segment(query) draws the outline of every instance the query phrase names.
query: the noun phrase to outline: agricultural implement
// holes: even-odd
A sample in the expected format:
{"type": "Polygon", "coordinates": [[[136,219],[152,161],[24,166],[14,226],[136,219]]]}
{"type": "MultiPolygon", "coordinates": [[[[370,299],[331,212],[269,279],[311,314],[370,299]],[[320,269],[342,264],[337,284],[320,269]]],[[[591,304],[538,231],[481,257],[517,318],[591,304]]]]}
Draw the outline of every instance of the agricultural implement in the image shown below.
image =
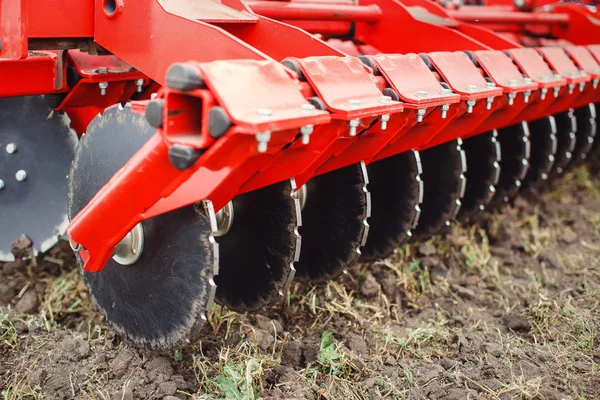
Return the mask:
{"type": "Polygon", "coordinates": [[[522,186],[540,186],[593,152],[600,76],[600,15],[592,3],[552,3],[542,0],[460,2],[419,0],[247,0],[54,0],[48,1],[0,0],[0,260],[11,260],[11,243],[24,233],[37,253],[47,250],[66,232],[92,297],[115,330],[136,345],[160,350],[194,341],[214,301],[241,313],[263,308],[282,295],[294,277],[316,283],[334,277],[356,261],[384,258],[407,241],[427,239],[455,220],[466,221],[485,208],[510,201],[522,186]]]}

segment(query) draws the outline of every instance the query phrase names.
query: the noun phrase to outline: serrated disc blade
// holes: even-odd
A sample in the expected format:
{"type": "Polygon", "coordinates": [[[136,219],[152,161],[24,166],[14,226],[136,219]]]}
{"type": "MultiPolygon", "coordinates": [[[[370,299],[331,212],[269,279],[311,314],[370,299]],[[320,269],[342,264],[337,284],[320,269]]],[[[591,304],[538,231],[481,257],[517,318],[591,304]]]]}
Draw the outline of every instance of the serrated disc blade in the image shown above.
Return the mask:
{"type": "Polygon", "coordinates": [[[575,148],[572,155],[572,165],[576,165],[587,158],[588,154],[592,148],[597,131],[596,116],[596,108],[594,104],[589,104],[585,106],[575,109],[574,112],[577,127],[575,148]]]}
{"type": "Polygon", "coordinates": [[[0,261],[11,261],[15,259],[11,251],[11,243],[24,234],[32,241],[35,255],[39,251],[44,252],[54,245],[65,231],[68,224],[67,211],[67,177],[77,143],[77,135],[69,128],[70,121],[66,115],[53,114],[42,96],[0,98],[0,178],[5,186],[0,192],[0,261]],[[18,182],[16,175],[18,171],[25,171],[26,179],[18,182]],[[17,150],[9,154],[7,145],[17,150]]]}
{"type": "Polygon", "coordinates": [[[233,199],[234,218],[231,230],[223,236],[217,238],[220,252],[219,274],[215,279],[217,286],[216,301],[238,312],[254,311],[269,305],[282,294],[295,274],[294,263],[298,258],[300,242],[297,226],[301,224],[299,203],[293,194],[294,189],[290,181],[285,181],[240,195],[233,199]]]}
{"type": "Polygon", "coordinates": [[[530,133],[531,151],[529,162],[529,167],[525,182],[529,186],[534,187],[539,185],[548,180],[554,164],[557,147],[557,140],[556,135],[557,129],[555,120],[553,116],[548,117],[529,122],[530,133]]]}
{"type": "Polygon", "coordinates": [[[364,245],[367,237],[369,227],[367,221],[370,211],[370,195],[366,188],[368,180],[364,163],[358,163],[312,178],[306,185],[306,199],[302,214],[302,224],[300,231],[302,238],[302,250],[299,261],[296,266],[298,278],[318,282],[333,278],[341,273],[345,269],[357,261],[360,255],[360,247],[364,245]]]}
{"type": "Polygon", "coordinates": [[[526,176],[528,169],[531,150],[531,144],[529,140],[529,130],[527,122],[523,122],[498,130],[498,139],[501,149],[500,176],[492,202],[497,204],[508,202],[516,195],[526,176]]]}
{"type": "Polygon", "coordinates": [[[499,142],[497,140],[498,132],[495,130],[477,135],[465,140],[462,147],[466,153],[468,169],[466,173],[467,183],[466,188],[458,218],[462,222],[468,221],[473,214],[477,212],[482,211],[492,198],[495,192],[495,186],[498,182],[500,171],[501,151],[499,142]]]}
{"type": "MultiPolygon", "coordinates": [[[[183,208],[143,221],[144,244],[141,256],[134,264],[125,266],[111,259],[102,271],[95,273],[83,271],[84,280],[98,307],[115,330],[135,345],[153,349],[165,349],[184,344],[194,339],[200,327],[206,319],[206,312],[213,302],[215,288],[213,278],[218,269],[218,250],[212,234],[217,225],[211,208],[198,205],[183,208]]],[[[82,138],[70,172],[69,193],[69,216],[71,220],[155,132],[142,115],[133,113],[128,104],[125,108],[114,106],[106,110],[102,116],[93,120],[82,138]]],[[[80,268],[82,263],[77,253],[80,268]]]]}
{"type": "Polygon", "coordinates": [[[461,147],[463,140],[457,139],[420,152],[423,170],[424,194],[419,221],[413,232],[412,240],[425,240],[442,230],[446,226],[456,217],[461,205],[461,200],[466,187],[466,179],[467,163],[466,156],[461,147]]]}
{"type": "Polygon", "coordinates": [[[369,190],[371,194],[372,206],[369,221],[369,234],[366,245],[362,252],[361,260],[370,261],[387,257],[396,249],[400,247],[410,239],[411,231],[417,224],[420,213],[420,206],[423,196],[424,186],[421,177],[422,168],[419,151],[409,151],[371,163],[367,168],[369,175],[369,190]]]}
{"type": "Polygon", "coordinates": [[[551,173],[554,176],[562,174],[572,159],[572,155],[576,144],[576,133],[577,129],[576,124],[576,120],[573,114],[573,109],[565,112],[554,115],[557,128],[557,150],[555,156],[555,161],[551,173]]]}

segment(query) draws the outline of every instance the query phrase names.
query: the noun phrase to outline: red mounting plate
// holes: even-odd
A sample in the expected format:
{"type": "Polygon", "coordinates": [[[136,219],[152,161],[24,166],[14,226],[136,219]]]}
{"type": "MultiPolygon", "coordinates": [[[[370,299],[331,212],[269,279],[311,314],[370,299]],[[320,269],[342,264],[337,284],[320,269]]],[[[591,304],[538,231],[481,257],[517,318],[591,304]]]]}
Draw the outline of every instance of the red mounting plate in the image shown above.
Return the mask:
{"type": "Polygon", "coordinates": [[[122,80],[126,78],[133,79],[144,78],[144,75],[128,63],[112,55],[98,55],[94,56],[79,50],[69,50],[68,55],[72,62],[73,67],[76,69],[77,73],[83,77],[99,81],[122,80]]]}
{"type": "Polygon", "coordinates": [[[480,50],[482,51],[475,51],[474,54],[481,67],[497,86],[502,87],[505,93],[521,92],[536,89],[540,86],[537,82],[532,82],[531,78],[524,78],[522,74],[513,62],[504,52],[498,51],[480,50]]]}
{"type": "Polygon", "coordinates": [[[229,60],[204,63],[190,63],[199,70],[204,81],[220,104],[227,112],[234,123],[240,127],[245,128],[251,133],[270,131],[279,131],[298,128],[307,125],[323,124],[330,121],[329,112],[318,110],[306,110],[302,108],[307,102],[297,84],[282,65],[272,60],[229,60]],[[233,75],[236,79],[232,80],[233,75]]]}
{"type": "Polygon", "coordinates": [[[588,50],[589,50],[596,60],[597,61],[600,63],[600,45],[587,45],[588,50]]]}
{"type": "Polygon", "coordinates": [[[304,75],[317,94],[333,113],[332,119],[342,119],[346,120],[401,112],[403,108],[403,103],[392,101],[382,104],[382,92],[378,89],[373,75],[367,71],[362,61],[354,57],[321,56],[295,59],[300,66],[304,75]]]}
{"type": "Polygon", "coordinates": [[[530,78],[537,82],[543,87],[563,86],[567,83],[566,79],[555,75],[543,58],[534,48],[516,48],[508,50],[509,53],[519,68],[530,78]]]}
{"type": "Polygon", "coordinates": [[[593,75],[594,79],[600,77],[600,66],[594,58],[588,49],[584,46],[570,46],[565,48],[565,49],[571,58],[577,65],[581,69],[593,75]]]}
{"type": "Polygon", "coordinates": [[[451,104],[460,102],[460,96],[454,93],[442,93],[443,88],[432,72],[427,66],[421,57],[415,54],[410,54],[402,55],[398,54],[386,55],[382,54],[370,57],[377,66],[379,70],[393,89],[397,92],[402,101],[416,105],[420,108],[425,107],[433,107],[445,104],[451,104]]]}
{"type": "Polygon", "coordinates": [[[569,84],[574,83],[586,82],[590,80],[591,76],[584,72],[579,70],[577,67],[569,57],[563,48],[557,47],[539,47],[538,49],[543,55],[548,64],[559,74],[566,78],[569,84]]]}
{"type": "Polygon", "coordinates": [[[453,90],[461,95],[461,99],[466,100],[472,100],[502,95],[502,89],[497,87],[489,88],[486,81],[481,73],[469,58],[467,54],[463,52],[434,52],[428,54],[431,61],[440,74],[453,90]]]}

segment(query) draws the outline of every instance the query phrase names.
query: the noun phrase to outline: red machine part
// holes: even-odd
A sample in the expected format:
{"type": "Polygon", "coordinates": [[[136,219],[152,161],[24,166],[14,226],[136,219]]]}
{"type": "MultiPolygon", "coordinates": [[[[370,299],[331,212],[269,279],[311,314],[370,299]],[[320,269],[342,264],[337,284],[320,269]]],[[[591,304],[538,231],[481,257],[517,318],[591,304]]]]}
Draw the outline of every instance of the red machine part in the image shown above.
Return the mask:
{"type": "MultiPolygon", "coordinates": [[[[450,11],[428,1],[365,0],[360,6],[339,2],[208,2],[192,6],[182,1],[133,3],[115,2],[76,2],[70,12],[81,17],[60,30],[60,18],[51,25],[39,16],[43,9],[28,8],[25,1],[1,0],[0,39],[2,43],[0,69],[16,75],[17,66],[36,79],[32,84],[3,87],[1,95],[48,93],[68,93],[59,109],[98,108],[131,98],[140,85],[163,84],[170,65],[186,61],[208,87],[182,91],[164,88],[157,93],[163,107],[163,124],[159,131],[73,220],[67,234],[85,248],[86,270],[99,271],[120,239],[140,221],[203,199],[211,199],[218,209],[237,194],[294,176],[302,183],[314,176],[360,160],[376,160],[413,148],[422,148],[515,123],[522,119],[536,119],[598,97],[589,84],[581,87],[582,100],[573,94],[572,85],[584,84],[598,77],[587,49],[539,48],[545,60],[490,30],[502,25],[501,33],[518,38],[530,32],[549,32],[577,44],[587,44],[590,33],[599,31],[589,20],[591,11],[574,5],[557,5],[553,12],[520,13],[506,10],[501,13],[467,8],[450,11]],[[82,77],[72,88],[65,83],[66,70],[64,52],[45,52],[27,57],[28,43],[60,44],[60,39],[76,40],[78,46],[91,43],[114,54],[103,59],[70,51],[68,61],[82,77]],[[368,44],[359,48],[378,55],[371,56],[371,68],[300,29],[256,14],[281,19],[323,34],[355,33],[355,40],[368,44]],[[167,164],[169,146],[181,145],[204,150],[198,161],[183,172],[167,164]],[[233,124],[225,136],[217,140],[208,135],[208,111],[217,104],[224,109],[233,124]],[[314,128],[312,146],[293,141],[298,131],[309,126],[314,128]],[[289,55],[298,64],[302,77],[277,63],[289,55]],[[572,93],[558,99],[544,94],[544,90],[565,87],[572,93]],[[304,99],[318,95],[326,110],[313,110],[304,99]],[[4,22],[25,15],[19,29],[8,31],[4,22]],[[381,89],[392,89],[403,103],[382,96],[381,89]],[[397,54],[428,51],[429,66],[418,56],[397,54]],[[299,158],[309,163],[291,163],[301,152],[316,152],[299,158]],[[109,82],[104,97],[98,86],[100,82],[109,82]],[[508,50],[518,70],[500,50],[508,50]],[[463,50],[472,50],[478,67],[463,50]],[[483,26],[471,26],[464,22],[480,21],[483,26]],[[252,93],[252,102],[238,93],[252,93]],[[510,101],[520,92],[517,107],[510,101]],[[323,19],[330,21],[324,25],[311,23],[323,19]],[[140,20],[151,22],[139,28],[140,20]],[[267,150],[258,144],[268,142],[267,150]]],[[[591,53],[598,58],[598,48],[590,47],[591,53]]],[[[138,103],[140,111],[148,103],[138,103]]]]}

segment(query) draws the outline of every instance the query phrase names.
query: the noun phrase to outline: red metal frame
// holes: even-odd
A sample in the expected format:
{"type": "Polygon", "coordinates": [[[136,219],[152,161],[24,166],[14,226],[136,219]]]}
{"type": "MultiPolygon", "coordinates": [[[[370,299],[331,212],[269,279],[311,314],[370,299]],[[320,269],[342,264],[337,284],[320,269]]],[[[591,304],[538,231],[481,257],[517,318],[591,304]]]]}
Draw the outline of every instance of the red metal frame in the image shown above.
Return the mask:
{"type": "Polygon", "coordinates": [[[446,9],[428,0],[363,0],[359,6],[347,0],[223,1],[154,0],[133,2],[114,1],[114,7],[105,8],[106,1],[52,0],[31,8],[26,0],[0,0],[0,74],[3,78],[0,96],[51,94],[64,96],[57,109],[67,111],[80,134],[94,115],[111,104],[133,100],[135,110],[143,112],[152,95],[163,101],[163,124],[151,140],[126,164],[73,220],[67,232],[71,239],[82,245],[86,271],[101,271],[119,240],[140,221],[207,198],[219,209],[235,196],[294,176],[299,186],[315,176],[359,161],[371,162],[414,148],[423,149],[460,137],[465,138],[489,130],[539,118],[599,100],[600,48],[588,40],[600,37],[600,28],[592,22],[599,16],[581,5],[535,3],[549,7],[528,12],[516,11],[510,2],[496,1],[494,6],[446,9]],[[166,87],[165,76],[173,63],[184,63],[202,77],[206,87],[184,92],[166,87]],[[204,150],[199,160],[184,172],[169,165],[168,150],[174,143],[204,150]],[[208,110],[217,105],[224,109],[233,125],[218,141],[208,134],[208,110]],[[305,100],[316,95],[321,99],[327,110],[312,109],[305,100]],[[266,151],[258,148],[256,134],[270,137],[266,151]],[[287,57],[299,67],[295,72],[278,63],[287,57]],[[312,131],[308,143],[297,138],[301,129],[312,131]],[[393,90],[399,101],[382,96],[383,89],[393,90]],[[50,48],[83,47],[90,53],[50,48]],[[79,79],[67,79],[67,70],[79,79]],[[356,55],[368,55],[362,63],[356,55]],[[341,38],[324,41],[331,35],[341,38]],[[40,47],[48,50],[29,52],[40,47]]]}

